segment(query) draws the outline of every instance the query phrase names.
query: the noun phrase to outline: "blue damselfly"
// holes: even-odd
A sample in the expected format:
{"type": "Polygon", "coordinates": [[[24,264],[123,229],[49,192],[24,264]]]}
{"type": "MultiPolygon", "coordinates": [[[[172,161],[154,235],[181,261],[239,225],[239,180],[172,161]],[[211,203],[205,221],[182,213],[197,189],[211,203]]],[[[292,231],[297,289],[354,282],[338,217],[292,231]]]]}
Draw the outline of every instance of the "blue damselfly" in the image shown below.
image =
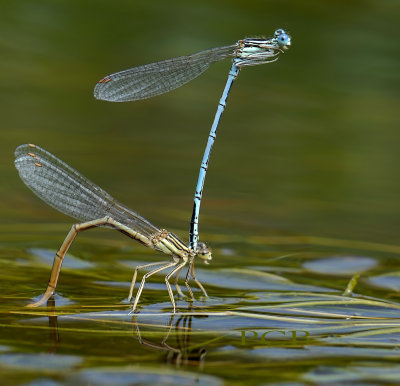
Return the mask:
{"type": "MultiPolygon", "coordinates": [[[[215,141],[219,121],[226,105],[226,101],[231,87],[241,68],[274,62],[278,59],[279,55],[289,48],[291,44],[291,37],[282,29],[277,29],[272,38],[249,38],[243,39],[232,45],[209,49],[191,55],[178,57],[136,67],[115,73],[102,78],[96,85],[94,89],[95,98],[108,101],[119,102],[134,101],[153,97],[168,92],[181,86],[195,78],[205,71],[213,63],[228,58],[234,58],[228,77],[209,135],[200,169],[194,197],[194,201],[189,234],[190,238],[189,247],[196,251],[199,236],[198,225],[200,208],[204,185],[212,148],[215,141]]],[[[188,269],[187,280],[191,270],[188,269]]]]}

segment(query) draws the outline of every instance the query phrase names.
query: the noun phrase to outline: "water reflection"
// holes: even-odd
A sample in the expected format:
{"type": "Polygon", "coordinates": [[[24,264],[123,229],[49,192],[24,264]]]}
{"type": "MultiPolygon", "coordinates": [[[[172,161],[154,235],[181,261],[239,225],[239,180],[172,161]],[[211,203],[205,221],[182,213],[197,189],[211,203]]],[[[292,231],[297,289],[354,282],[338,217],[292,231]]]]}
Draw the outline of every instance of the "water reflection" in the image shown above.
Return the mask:
{"type": "Polygon", "coordinates": [[[50,336],[50,340],[51,344],[49,352],[51,353],[55,353],[56,352],[60,342],[60,340],[58,328],[58,322],[57,315],[55,311],[55,300],[53,295],[47,302],[48,312],[49,312],[48,319],[49,328],[50,336]]]}
{"type": "MultiPolygon", "coordinates": [[[[192,320],[193,318],[192,307],[189,307],[187,314],[171,314],[168,323],[164,326],[139,322],[134,314],[131,325],[133,336],[142,346],[155,350],[166,353],[164,360],[166,364],[173,364],[177,367],[194,366],[203,369],[207,352],[202,342],[192,342],[192,320]],[[158,330],[163,331],[163,338],[159,339],[160,335],[158,330]]],[[[59,315],[55,312],[55,300],[53,296],[47,303],[47,312],[49,331],[49,338],[50,346],[48,353],[56,353],[60,345],[60,335],[58,325],[58,319],[59,315]]],[[[198,315],[197,318],[206,316],[198,315]]]]}
{"type": "Polygon", "coordinates": [[[174,364],[178,367],[190,365],[191,366],[196,366],[202,369],[204,365],[205,358],[207,351],[202,345],[191,343],[192,329],[192,321],[193,315],[180,315],[174,323],[175,315],[171,315],[164,338],[158,343],[145,338],[140,330],[140,323],[134,319],[133,326],[137,338],[141,345],[161,351],[166,352],[165,361],[168,364],[174,364]],[[167,343],[173,339],[169,339],[172,331],[175,339],[175,343],[167,343]]]}

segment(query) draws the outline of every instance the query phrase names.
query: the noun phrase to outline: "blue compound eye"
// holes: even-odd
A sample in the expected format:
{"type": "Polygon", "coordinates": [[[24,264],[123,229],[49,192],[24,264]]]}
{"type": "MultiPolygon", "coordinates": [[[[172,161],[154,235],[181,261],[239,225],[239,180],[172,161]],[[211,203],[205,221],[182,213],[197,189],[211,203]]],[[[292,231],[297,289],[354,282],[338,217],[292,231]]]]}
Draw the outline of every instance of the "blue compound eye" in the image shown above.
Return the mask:
{"type": "Polygon", "coordinates": [[[287,48],[291,43],[291,38],[285,33],[283,33],[276,37],[278,45],[283,48],[287,48]]]}
{"type": "Polygon", "coordinates": [[[274,37],[276,38],[281,35],[284,34],[286,34],[284,30],[282,29],[277,29],[274,33],[274,37]]]}

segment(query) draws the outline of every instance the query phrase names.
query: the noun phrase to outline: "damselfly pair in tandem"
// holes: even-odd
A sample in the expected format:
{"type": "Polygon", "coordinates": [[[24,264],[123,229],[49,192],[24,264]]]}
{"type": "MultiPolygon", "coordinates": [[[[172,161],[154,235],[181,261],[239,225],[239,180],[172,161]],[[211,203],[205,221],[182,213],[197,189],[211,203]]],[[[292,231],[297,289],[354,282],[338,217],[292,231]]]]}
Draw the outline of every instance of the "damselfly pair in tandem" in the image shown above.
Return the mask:
{"type": "Polygon", "coordinates": [[[200,169],[195,195],[190,230],[190,241],[188,246],[172,233],[156,227],[140,215],[113,199],[110,195],[65,163],[47,151],[33,144],[20,145],[15,152],[15,164],[23,181],[40,198],[59,211],[83,222],[73,225],[70,231],[56,254],[47,289],[38,301],[28,305],[34,307],[43,304],[54,294],[63,260],[70,246],[79,232],[101,226],[115,229],[149,247],[172,256],[172,260],[136,266],[128,295],[131,301],[138,271],[144,268],[159,266],[144,274],[132,307],[132,313],[136,309],[147,278],[159,272],[170,269],[165,278],[166,287],[175,313],[176,307],[173,292],[169,281],[175,274],[174,285],[179,295],[184,296],[178,282],[182,270],[189,261],[185,284],[192,301],[194,297],[189,282],[192,278],[206,297],[205,289],[195,276],[194,263],[196,256],[207,263],[212,259],[210,250],[205,243],[198,242],[198,221],[203,188],[210,157],[220,118],[224,110],[229,91],[241,68],[275,61],[291,45],[291,38],[283,29],[277,29],[271,39],[244,39],[231,46],[215,48],[194,54],[137,67],[107,76],[96,85],[94,92],[96,98],[115,102],[136,100],[148,98],[170,91],[190,81],[206,70],[210,64],[228,57],[233,57],[231,70],[215,116],[200,169]]]}

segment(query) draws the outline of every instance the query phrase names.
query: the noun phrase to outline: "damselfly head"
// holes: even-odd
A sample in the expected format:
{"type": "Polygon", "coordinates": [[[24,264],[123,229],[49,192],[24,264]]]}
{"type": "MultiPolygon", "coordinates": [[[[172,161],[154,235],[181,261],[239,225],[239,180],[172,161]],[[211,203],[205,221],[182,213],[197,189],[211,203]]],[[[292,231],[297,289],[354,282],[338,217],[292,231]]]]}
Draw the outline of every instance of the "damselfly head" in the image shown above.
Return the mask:
{"type": "Polygon", "coordinates": [[[291,43],[291,37],[282,29],[277,29],[274,33],[274,39],[278,45],[280,49],[286,50],[290,47],[291,43]]]}
{"type": "Polygon", "coordinates": [[[197,248],[196,255],[203,260],[205,264],[209,264],[209,260],[210,262],[212,259],[212,251],[210,247],[208,247],[206,243],[200,242],[199,241],[197,248]]]}
{"type": "Polygon", "coordinates": [[[291,37],[282,29],[277,29],[272,38],[265,39],[261,38],[247,38],[239,41],[237,50],[236,51],[236,58],[234,59],[234,63],[237,68],[242,68],[248,66],[253,66],[273,62],[278,60],[279,55],[288,49],[291,44],[291,37]]]}

